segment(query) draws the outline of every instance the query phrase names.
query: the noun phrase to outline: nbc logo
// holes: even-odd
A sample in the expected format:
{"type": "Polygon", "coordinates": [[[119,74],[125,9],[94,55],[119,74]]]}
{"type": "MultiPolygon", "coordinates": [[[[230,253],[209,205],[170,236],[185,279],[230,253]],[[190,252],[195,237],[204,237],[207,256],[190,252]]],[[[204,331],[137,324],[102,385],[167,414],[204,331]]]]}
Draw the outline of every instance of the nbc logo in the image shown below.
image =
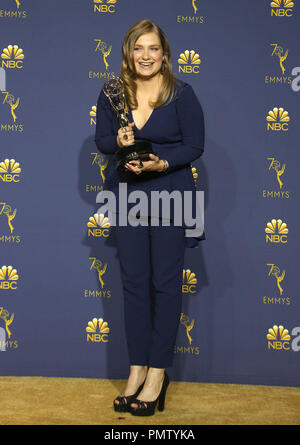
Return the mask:
{"type": "Polygon", "coordinates": [[[290,348],[290,344],[291,336],[289,335],[289,331],[286,329],[281,325],[280,326],[274,325],[273,327],[268,330],[267,338],[268,340],[268,349],[283,350],[281,349],[287,350],[291,349],[290,348]]]}
{"type": "Polygon", "coordinates": [[[270,223],[269,221],[265,229],[266,237],[266,243],[270,242],[273,243],[287,243],[287,235],[289,231],[287,227],[287,224],[285,223],[280,219],[276,220],[277,219],[272,219],[270,223]]]}
{"type": "Polygon", "coordinates": [[[93,0],[94,6],[94,12],[105,13],[114,13],[115,11],[115,5],[117,2],[117,0],[93,0]]]}
{"type": "Polygon", "coordinates": [[[19,48],[18,45],[8,45],[8,47],[3,49],[2,52],[1,56],[2,60],[2,68],[7,68],[11,69],[15,68],[19,69],[23,68],[23,62],[24,56],[23,49],[19,48]]]}
{"type": "Polygon", "coordinates": [[[0,270],[0,289],[11,290],[16,290],[17,288],[17,282],[19,278],[19,276],[16,269],[15,269],[11,266],[12,265],[8,266],[3,265],[0,270]]]}
{"type": "Polygon", "coordinates": [[[4,182],[20,182],[20,175],[21,171],[20,164],[13,159],[6,159],[2,162],[0,162],[0,179],[4,182]]]}
{"type": "Polygon", "coordinates": [[[94,104],[94,107],[93,105],[89,114],[91,119],[90,120],[90,126],[92,126],[96,125],[96,118],[97,112],[97,108],[94,104]]]}
{"type": "Polygon", "coordinates": [[[197,281],[195,273],[191,272],[191,270],[189,269],[183,269],[182,286],[182,293],[196,293],[196,287],[197,281]]]}
{"type": "Polygon", "coordinates": [[[90,320],[86,328],[87,337],[86,338],[87,342],[91,342],[96,343],[102,342],[104,343],[108,342],[108,335],[110,331],[109,327],[107,322],[104,322],[102,318],[96,319],[98,318],[93,318],[91,322],[90,320]]]}
{"type": "Polygon", "coordinates": [[[197,180],[198,176],[197,169],[195,167],[191,167],[191,169],[195,185],[197,185],[197,180]]]}
{"type": "Polygon", "coordinates": [[[288,122],[290,122],[290,118],[287,111],[286,112],[283,108],[279,108],[275,107],[273,109],[268,112],[268,116],[266,118],[267,122],[267,130],[278,131],[287,131],[288,129],[288,122]]]}
{"type": "Polygon", "coordinates": [[[88,223],[87,222],[88,232],[88,236],[97,237],[108,237],[109,235],[109,226],[110,228],[109,218],[104,216],[103,214],[98,215],[100,214],[95,213],[91,218],[90,216],[88,223]]]}
{"type": "Polygon", "coordinates": [[[178,59],[179,68],[178,69],[179,72],[188,73],[199,73],[199,65],[201,64],[201,60],[199,54],[192,50],[191,51],[185,50],[185,52],[180,54],[180,56],[178,59]]]}
{"type": "Polygon", "coordinates": [[[293,16],[293,12],[294,2],[289,0],[274,0],[270,2],[271,10],[271,16],[284,17],[284,16],[289,17],[293,16]]]}

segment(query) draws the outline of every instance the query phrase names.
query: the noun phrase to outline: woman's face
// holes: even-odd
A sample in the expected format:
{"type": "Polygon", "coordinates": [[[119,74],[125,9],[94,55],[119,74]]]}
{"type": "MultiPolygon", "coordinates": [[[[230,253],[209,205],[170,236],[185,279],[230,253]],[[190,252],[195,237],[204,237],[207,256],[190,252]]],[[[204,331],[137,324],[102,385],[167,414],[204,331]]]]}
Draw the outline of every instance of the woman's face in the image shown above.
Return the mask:
{"type": "Polygon", "coordinates": [[[141,35],[137,40],[134,47],[133,56],[134,64],[137,75],[143,77],[152,77],[159,73],[160,71],[163,60],[163,51],[159,36],[155,32],[152,32],[141,35]]]}

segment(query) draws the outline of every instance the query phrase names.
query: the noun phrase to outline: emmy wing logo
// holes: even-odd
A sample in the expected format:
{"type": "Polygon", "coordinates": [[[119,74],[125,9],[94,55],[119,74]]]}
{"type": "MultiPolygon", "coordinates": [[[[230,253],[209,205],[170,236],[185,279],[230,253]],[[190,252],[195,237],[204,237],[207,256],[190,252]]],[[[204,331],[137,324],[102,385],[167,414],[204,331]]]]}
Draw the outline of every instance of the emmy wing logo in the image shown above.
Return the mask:
{"type": "Polygon", "coordinates": [[[117,2],[117,0],[93,0],[94,6],[94,12],[97,13],[114,13],[115,11],[115,6],[117,2]]]}
{"type": "Polygon", "coordinates": [[[283,187],[285,184],[285,176],[287,169],[286,164],[281,162],[273,157],[267,158],[268,164],[268,170],[271,174],[273,179],[273,185],[278,187],[275,189],[263,189],[262,194],[263,198],[284,199],[290,199],[290,192],[285,189],[284,191],[283,187]]]}
{"type": "Polygon", "coordinates": [[[267,267],[269,268],[268,275],[276,285],[275,289],[277,290],[276,295],[266,296],[263,297],[263,304],[270,304],[274,305],[275,304],[289,306],[291,305],[291,297],[284,295],[285,289],[284,281],[286,277],[286,271],[281,269],[276,265],[268,262],[267,267]]]}
{"type": "Polygon", "coordinates": [[[195,323],[194,319],[190,320],[188,316],[183,313],[181,313],[180,319],[180,323],[185,329],[186,336],[188,340],[188,346],[187,344],[183,345],[182,344],[176,345],[174,347],[174,354],[184,354],[195,355],[199,356],[200,352],[200,348],[199,346],[194,344],[194,340],[192,336],[192,331],[194,327],[195,323]]]}
{"type": "Polygon", "coordinates": [[[12,210],[12,207],[4,202],[0,202],[0,217],[1,215],[1,214],[6,216],[7,218],[7,223],[9,227],[11,235],[12,234],[14,230],[14,225],[13,227],[12,222],[16,215],[17,209],[12,210]]]}
{"type": "Polygon", "coordinates": [[[23,63],[24,57],[23,49],[21,47],[20,49],[18,45],[7,45],[9,46],[3,49],[1,54],[2,62],[2,68],[15,69],[15,68],[20,69],[24,68],[23,67],[23,63]]]}
{"type": "Polygon", "coordinates": [[[283,62],[285,62],[288,56],[288,50],[287,50],[284,52],[283,48],[277,44],[271,44],[271,46],[274,46],[274,49],[272,53],[272,56],[276,55],[278,58],[278,59],[282,74],[283,76],[285,73],[286,69],[283,64],[283,62]]]}
{"type": "MultiPolygon", "coordinates": [[[[190,5],[192,6],[188,8],[192,14],[193,11],[193,15],[178,15],[177,18],[177,23],[196,23],[200,24],[204,23],[204,17],[202,16],[197,15],[199,10],[200,4],[200,0],[190,0],[190,5]]],[[[181,2],[182,5],[185,2],[181,2]]]]}
{"type": "Polygon", "coordinates": [[[277,287],[281,296],[282,296],[283,292],[283,290],[282,283],[285,277],[286,273],[285,269],[281,272],[279,268],[279,267],[274,264],[267,264],[267,266],[270,266],[270,270],[268,274],[270,276],[274,276],[276,280],[277,287]]]}
{"type": "Polygon", "coordinates": [[[16,8],[14,9],[3,9],[3,5],[1,5],[0,14],[1,20],[10,19],[23,19],[27,18],[27,11],[25,10],[21,10],[20,7],[22,6],[23,2],[22,3],[18,0],[6,0],[7,3],[10,3],[10,8],[16,8]]]}
{"type": "Polygon", "coordinates": [[[95,156],[92,162],[92,165],[96,165],[99,167],[100,171],[100,175],[103,182],[104,184],[105,180],[105,176],[104,173],[108,165],[108,159],[105,160],[103,156],[99,153],[90,153],[95,156]]]}
{"type": "Polygon", "coordinates": [[[287,111],[285,111],[281,106],[280,108],[274,107],[273,110],[268,111],[268,115],[266,118],[267,122],[267,130],[278,131],[288,131],[288,123],[290,122],[290,118],[287,111]]]}
{"type": "Polygon", "coordinates": [[[87,336],[86,337],[87,342],[99,343],[100,342],[107,343],[108,341],[108,335],[110,331],[109,326],[108,328],[108,323],[106,322],[101,318],[97,319],[98,318],[93,318],[92,320],[88,322],[86,329],[87,336]]]}
{"type": "Polygon", "coordinates": [[[20,102],[20,98],[15,98],[15,96],[7,91],[3,91],[2,93],[4,97],[2,104],[6,104],[9,105],[10,109],[10,113],[13,121],[15,123],[17,119],[17,117],[15,113],[15,111],[19,106],[20,102]]]}
{"type": "Polygon", "coordinates": [[[187,73],[195,73],[193,74],[199,73],[199,66],[202,62],[198,53],[197,53],[193,50],[189,51],[185,49],[184,53],[181,53],[178,59],[178,63],[179,65],[178,70],[180,74],[180,72],[187,73]]]}
{"type": "Polygon", "coordinates": [[[0,289],[11,290],[16,290],[17,288],[17,281],[19,280],[19,276],[16,269],[14,269],[11,265],[9,266],[3,265],[0,269],[0,289]]]}
{"type": "Polygon", "coordinates": [[[9,314],[7,310],[2,307],[0,307],[0,321],[3,322],[0,325],[0,352],[4,352],[8,350],[9,349],[16,349],[18,346],[18,341],[16,340],[12,340],[12,335],[11,326],[14,319],[14,313],[9,314]],[[1,325],[2,324],[3,328],[1,325]]]}
{"type": "Polygon", "coordinates": [[[89,258],[93,260],[92,264],[90,268],[91,269],[95,269],[98,273],[98,278],[101,285],[102,290],[104,286],[104,282],[102,277],[106,271],[107,269],[107,263],[106,263],[103,265],[102,261],[95,258],[89,258]]]}
{"type": "Polygon", "coordinates": [[[192,343],[192,338],[190,333],[194,326],[195,321],[194,319],[190,322],[189,318],[188,316],[181,313],[180,323],[186,328],[186,333],[190,346],[192,343]]]}
{"type": "Polygon", "coordinates": [[[282,243],[284,244],[287,243],[287,235],[289,232],[288,227],[287,229],[287,224],[285,223],[280,219],[276,220],[277,219],[272,219],[272,221],[267,223],[267,225],[265,229],[266,237],[266,243],[270,242],[275,244],[282,243]]]}
{"type": "Polygon", "coordinates": [[[107,60],[107,58],[110,54],[112,49],[112,45],[109,45],[100,39],[94,39],[96,43],[97,42],[98,42],[95,50],[96,52],[100,52],[101,56],[101,60],[102,59],[105,66],[106,71],[108,71],[109,64],[107,60]]]}
{"type": "Polygon", "coordinates": [[[0,179],[4,182],[20,182],[20,175],[21,171],[20,164],[13,159],[6,159],[2,162],[0,162],[0,179]]]}
{"type": "Polygon", "coordinates": [[[191,272],[191,270],[189,269],[183,269],[182,284],[182,293],[196,293],[196,289],[197,279],[195,273],[191,272]]]}
{"type": "Polygon", "coordinates": [[[274,0],[270,2],[271,10],[271,16],[282,17],[290,17],[294,14],[293,13],[294,2],[289,0],[274,0]]]}
{"type": "Polygon", "coordinates": [[[271,161],[269,166],[269,170],[273,169],[275,172],[277,181],[279,185],[280,189],[282,189],[283,183],[282,177],[284,173],[286,168],[286,164],[282,164],[282,166],[279,161],[274,158],[268,158],[269,161],[271,161]]]}
{"type": "Polygon", "coordinates": [[[273,48],[271,55],[276,62],[277,70],[276,72],[269,75],[265,75],[265,84],[271,84],[292,85],[292,76],[287,74],[291,71],[286,68],[287,59],[289,54],[289,50],[284,48],[277,43],[272,43],[270,44],[273,48]]]}

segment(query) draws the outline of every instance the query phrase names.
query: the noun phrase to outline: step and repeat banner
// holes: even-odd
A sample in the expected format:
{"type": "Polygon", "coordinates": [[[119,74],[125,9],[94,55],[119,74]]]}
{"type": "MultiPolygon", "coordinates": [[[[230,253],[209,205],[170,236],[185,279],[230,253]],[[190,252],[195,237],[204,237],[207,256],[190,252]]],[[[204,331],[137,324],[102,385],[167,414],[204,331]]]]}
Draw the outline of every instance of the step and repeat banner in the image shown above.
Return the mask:
{"type": "Polygon", "coordinates": [[[55,376],[127,379],[129,366],[123,319],[123,296],[120,270],[113,233],[106,221],[98,219],[96,197],[104,184],[109,160],[97,150],[94,140],[98,96],[104,80],[112,73],[120,75],[121,45],[128,28],[142,18],[151,19],[165,31],[171,45],[173,69],[176,76],[192,85],[204,110],[206,129],[205,154],[192,165],[197,188],[205,192],[205,239],[198,248],[186,250],[182,282],[183,306],[174,353],[174,366],[169,370],[172,380],[188,381],[300,386],[300,303],[298,295],[299,255],[299,209],[300,43],[299,38],[300,0],[213,1],[209,0],[97,0],[40,2],[32,0],[1,0],[0,13],[0,350],[0,374],[4,376],[55,376]]]}

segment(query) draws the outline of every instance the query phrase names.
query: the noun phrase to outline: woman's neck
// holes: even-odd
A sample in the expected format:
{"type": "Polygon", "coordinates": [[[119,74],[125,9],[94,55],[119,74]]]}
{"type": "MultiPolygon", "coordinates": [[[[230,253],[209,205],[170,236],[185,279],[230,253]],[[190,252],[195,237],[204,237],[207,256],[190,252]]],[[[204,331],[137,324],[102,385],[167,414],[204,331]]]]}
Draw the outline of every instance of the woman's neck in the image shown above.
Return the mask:
{"type": "Polygon", "coordinates": [[[161,73],[159,73],[153,77],[146,79],[148,78],[137,78],[136,80],[137,90],[139,93],[150,94],[154,92],[152,91],[159,91],[162,81],[162,77],[163,77],[161,73]]]}

